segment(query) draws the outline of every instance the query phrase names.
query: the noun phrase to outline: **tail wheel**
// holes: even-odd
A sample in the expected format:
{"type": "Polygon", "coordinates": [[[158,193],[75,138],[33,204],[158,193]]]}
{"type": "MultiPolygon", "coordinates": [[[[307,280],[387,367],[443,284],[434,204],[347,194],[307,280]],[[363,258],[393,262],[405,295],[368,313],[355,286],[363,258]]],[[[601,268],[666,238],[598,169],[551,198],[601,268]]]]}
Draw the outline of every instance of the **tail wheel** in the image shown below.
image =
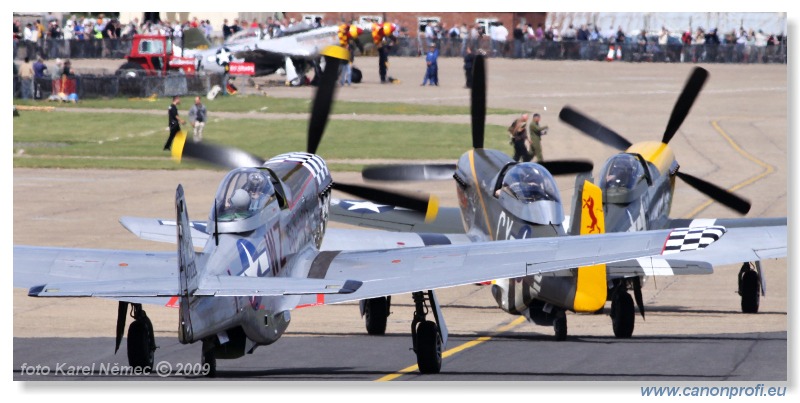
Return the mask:
{"type": "Polygon", "coordinates": [[[135,320],[130,325],[128,329],[127,344],[127,349],[129,365],[135,368],[144,368],[146,367],[153,368],[154,362],[154,340],[152,340],[152,327],[147,320],[135,320]]]}
{"type": "Polygon", "coordinates": [[[426,321],[420,324],[417,332],[416,349],[417,361],[420,373],[427,374],[434,374],[440,372],[442,361],[442,343],[436,323],[432,321],[426,321]]]}
{"type": "Polygon", "coordinates": [[[634,329],[635,311],[632,297],[624,290],[620,290],[615,293],[612,299],[611,309],[612,327],[616,338],[631,338],[634,329]]]}
{"type": "Polygon", "coordinates": [[[387,297],[379,297],[366,300],[365,307],[365,321],[368,334],[373,335],[381,335],[385,334],[387,323],[388,314],[389,316],[387,297]]]}
{"type": "Polygon", "coordinates": [[[746,270],[740,275],[739,284],[739,293],[741,297],[741,310],[745,313],[757,313],[759,308],[760,300],[760,279],[758,273],[753,270],[746,270]]]}

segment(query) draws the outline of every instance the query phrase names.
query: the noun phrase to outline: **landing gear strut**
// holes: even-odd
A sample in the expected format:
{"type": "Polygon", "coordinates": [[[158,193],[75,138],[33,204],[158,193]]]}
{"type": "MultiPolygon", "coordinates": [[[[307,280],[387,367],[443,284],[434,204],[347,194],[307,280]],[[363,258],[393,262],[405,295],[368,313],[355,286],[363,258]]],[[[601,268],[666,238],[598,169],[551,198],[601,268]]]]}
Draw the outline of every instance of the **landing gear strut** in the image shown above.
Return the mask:
{"type": "Polygon", "coordinates": [[[442,320],[437,313],[436,299],[432,291],[423,292],[419,291],[412,294],[416,309],[414,315],[411,325],[413,347],[413,351],[416,353],[418,366],[420,373],[427,374],[440,372],[442,361],[442,352],[445,341],[443,340],[442,329],[438,323],[444,324],[442,320]],[[430,304],[430,309],[433,313],[435,321],[437,322],[426,320],[426,316],[429,311],[428,304],[430,304]]]}
{"type": "Polygon", "coordinates": [[[759,272],[753,268],[750,262],[745,262],[741,268],[738,277],[738,292],[741,297],[741,309],[743,313],[757,313],[759,308],[760,301],[761,281],[759,272]]]}
{"type": "Polygon", "coordinates": [[[614,286],[612,293],[612,298],[611,311],[610,315],[612,320],[612,327],[616,338],[631,338],[634,329],[635,311],[632,297],[627,291],[627,286],[625,282],[620,282],[614,286]]]}
{"type": "Polygon", "coordinates": [[[387,319],[390,314],[389,310],[391,302],[391,297],[380,297],[360,301],[363,304],[362,311],[365,321],[367,332],[371,335],[381,335],[385,334],[387,322],[387,319]]]}
{"type": "Polygon", "coordinates": [[[151,322],[142,308],[141,304],[132,304],[132,316],[134,320],[130,325],[128,329],[127,342],[127,350],[129,365],[135,368],[148,368],[152,369],[154,364],[154,353],[157,347],[155,343],[153,327],[151,322]]]}

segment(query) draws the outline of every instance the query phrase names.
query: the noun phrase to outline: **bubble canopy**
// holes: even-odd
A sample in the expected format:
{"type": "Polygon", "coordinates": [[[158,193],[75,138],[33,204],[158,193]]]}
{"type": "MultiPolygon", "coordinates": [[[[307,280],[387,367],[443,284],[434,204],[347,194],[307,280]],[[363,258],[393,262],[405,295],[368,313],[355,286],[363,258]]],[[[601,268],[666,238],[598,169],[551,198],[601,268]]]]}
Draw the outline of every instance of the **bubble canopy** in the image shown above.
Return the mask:
{"type": "Polygon", "coordinates": [[[550,201],[561,202],[559,193],[554,179],[550,173],[540,165],[533,163],[519,163],[508,169],[503,178],[501,190],[507,192],[518,200],[528,203],[545,200],[550,201]]]}
{"type": "MultiPolygon", "coordinates": [[[[238,168],[228,173],[221,183],[216,194],[216,219],[220,222],[227,222],[245,220],[258,214],[275,196],[275,189],[267,172],[258,168],[238,168]]],[[[210,219],[214,219],[213,215],[210,219]]]]}

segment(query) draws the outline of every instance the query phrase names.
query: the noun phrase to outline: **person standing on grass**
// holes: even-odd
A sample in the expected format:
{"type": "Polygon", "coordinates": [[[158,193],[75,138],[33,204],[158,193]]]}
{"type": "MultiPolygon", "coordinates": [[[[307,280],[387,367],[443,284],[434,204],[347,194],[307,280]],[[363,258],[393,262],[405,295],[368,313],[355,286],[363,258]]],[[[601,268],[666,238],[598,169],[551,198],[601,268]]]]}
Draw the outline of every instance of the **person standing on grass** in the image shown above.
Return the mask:
{"type": "Polygon", "coordinates": [[[190,109],[188,113],[189,119],[193,127],[193,139],[196,144],[202,141],[204,127],[207,120],[207,111],[205,106],[201,102],[201,98],[196,95],[194,105],[190,109]]]}
{"type": "Polygon", "coordinates": [[[171,148],[175,135],[181,130],[180,125],[186,123],[183,119],[178,116],[178,111],[177,107],[180,103],[180,96],[173,96],[172,102],[168,110],[168,115],[170,135],[165,144],[163,149],[168,152],[171,148]]]}

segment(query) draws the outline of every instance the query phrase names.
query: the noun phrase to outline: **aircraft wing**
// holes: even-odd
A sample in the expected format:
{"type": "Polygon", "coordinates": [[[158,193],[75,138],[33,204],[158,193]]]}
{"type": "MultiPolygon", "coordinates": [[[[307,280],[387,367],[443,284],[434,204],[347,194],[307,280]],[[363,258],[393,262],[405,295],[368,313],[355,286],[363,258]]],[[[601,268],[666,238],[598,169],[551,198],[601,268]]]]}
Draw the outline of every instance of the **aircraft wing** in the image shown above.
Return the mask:
{"type": "Polygon", "coordinates": [[[732,264],[739,264],[749,261],[756,261],[773,258],[782,258],[787,256],[787,233],[786,218],[782,219],[746,219],[716,220],[726,222],[735,221],[740,227],[728,228],[724,238],[724,242],[716,243],[704,249],[683,252],[678,254],[670,254],[638,258],[631,260],[607,264],[608,275],[612,277],[627,277],[639,275],[660,276],[706,274],[713,274],[713,266],[732,264]],[[748,226],[748,224],[762,224],[765,226],[748,226]]]}
{"type": "Polygon", "coordinates": [[[329,212],[330,219],[338,222],[375,229],[404,232],[424,232],[435,233],[464,234],[465,230],[462,221],[460,209],[451,207],[439,207],[437,217],[432,222],[425,222],[424,216],[416,212],[389,205],[380,205],[369,202],[354,200],[346,200],[332,199],[329,212]]]}
{"type": "Polygon", "coordinates": [[[743,218],[721,219],[708,218],[686,219],[669,219],[664,228],[675,228],[694,227],[718,225],[723,226],[726,228],[753,227],[787,226],[787,217],[771,217],[769,218],[743,218]]]}

